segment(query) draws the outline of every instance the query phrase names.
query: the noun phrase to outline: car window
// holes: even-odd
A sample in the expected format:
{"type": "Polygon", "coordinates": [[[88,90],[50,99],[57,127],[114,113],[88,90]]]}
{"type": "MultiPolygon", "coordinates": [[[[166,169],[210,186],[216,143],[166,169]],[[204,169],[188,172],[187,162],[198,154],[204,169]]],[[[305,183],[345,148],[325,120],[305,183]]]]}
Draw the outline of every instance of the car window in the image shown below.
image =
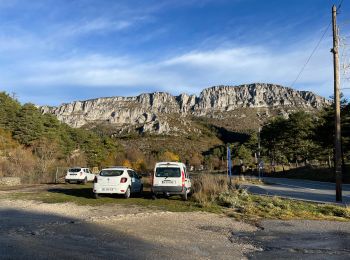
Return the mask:
{"type": "Polygon", "coordinates": [[[180,168],[176,167],[160,167],[156,169],[156,177],[181,177],[181,173],[180,168]]]}
{"type": "Polygon", "coordinates": [[[124,170],[102,170],[99,175],[102,176],[121,176],[123,174],[124,170]]]}
{"type": "Polygon", "coordinates": [[[132,179],[133,175],[133,171],[129,170],[127,170],[129,177],[131,177],[132,179]]]}
{"type": "Polygon", "coordinates": [[[81,168],[71,168],[67,171],[72,172],[80,172],[81,168]]]}

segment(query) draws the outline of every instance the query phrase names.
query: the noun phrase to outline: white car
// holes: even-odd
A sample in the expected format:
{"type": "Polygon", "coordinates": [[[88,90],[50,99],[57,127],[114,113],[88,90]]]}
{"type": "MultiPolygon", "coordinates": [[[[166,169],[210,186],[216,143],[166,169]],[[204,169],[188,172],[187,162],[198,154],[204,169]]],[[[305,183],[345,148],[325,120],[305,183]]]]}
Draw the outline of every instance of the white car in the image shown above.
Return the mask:
{"type": "Polygon", "coordinates": [[[184,201],[188,199],[188,195],[191,191],[191,181],[188,172],[187,172],[185,164],[178,162],[160,162],[156,163],[152,180],[152,186],[153,198],[155,198],[161,194],[166,196],[175,195],[181,195],[184,201]]]}
{"type": "Polygon", "coordinates": [[[67,173],[65,177],[65,182],[70,183],[80,183],[85,184],[89,181],[93,181],[95,177],[95,174],[91,173],[91,172],[89,168],[75,167],[73,168],[68,169],[67,173]]]}
{"type": "Polygon", "coordinates": [[[125,198],[129,198],[132,193],[142,193],[143,189],[143,184],[141,179],[142,177],[137,174],[133,169],[122,167],[112,167],[110,168],[102,169],[100,173],[95,177],[93,189],[94,194],[96,199],[101,194],[122,194],[125,198]]]}

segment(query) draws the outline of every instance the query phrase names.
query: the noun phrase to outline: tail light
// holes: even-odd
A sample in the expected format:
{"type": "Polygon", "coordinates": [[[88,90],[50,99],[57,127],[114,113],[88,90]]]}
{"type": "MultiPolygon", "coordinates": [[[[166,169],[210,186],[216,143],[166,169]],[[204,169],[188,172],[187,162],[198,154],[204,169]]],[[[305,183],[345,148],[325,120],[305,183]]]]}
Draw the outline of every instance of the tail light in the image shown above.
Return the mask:
{"type": "Polygon", "coordinates": [[[121,178],[120,183],[126,183],[127,182],[127,178],[121,178]]]}
{"type": "Polygon", "coordinates": [[[182,172],[182,185],[183,189],[185,185],[185,175],[183,171],[182,172]]]}
{"type": "Polygon", "coordinates": [[[95,176],[94,181],[94,183],[98,183],[98,179],[97,176],[95,176]]]}

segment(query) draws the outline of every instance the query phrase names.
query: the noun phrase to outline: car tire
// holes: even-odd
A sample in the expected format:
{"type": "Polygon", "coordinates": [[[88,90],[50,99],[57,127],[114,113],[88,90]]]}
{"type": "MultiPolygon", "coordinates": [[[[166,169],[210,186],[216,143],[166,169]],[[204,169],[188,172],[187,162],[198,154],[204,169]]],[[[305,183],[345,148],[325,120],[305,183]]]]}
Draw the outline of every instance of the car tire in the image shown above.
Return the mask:
{"type": "Polygon", "coordinates": [[[139,193],[141,193],[139,194],[143,193],[143,185],[141,185],[139,193]]]}
{"type": "Polygon", "coordinates": [[[187,189],[185,187],[184,194],[182,194],[182,199],[185,201],[187,201],[188,197],[187,189]]]}
{"type": "Polygon", "coordinates": [[[94,193],[94,198],[97,199],[99,198],[99,194],[98,193],[94,193]]]}
{"type": "Polygon", "coordinates": [[[85,185],[87,182],[87,178],[85,176],[85,179],[80,183],[83,184],[85,185]]]}
{"type": "Polygon", "coordinates": [[[158,199],[157,198],[156,194],[152,194],[152,199],[154,200],[158,199]]]}
{"type": "Polygon", "coordinates": [[[125,200],[126,199],[130,198],[131,192],[130,187],[128,187],[124,195],[125,200]]]}
{"type": "Polygon", "coordinates": [[[192,195],[193,194],[191,189],[190,189],[187,195],[187,197],[191,197],[192,195]]]}

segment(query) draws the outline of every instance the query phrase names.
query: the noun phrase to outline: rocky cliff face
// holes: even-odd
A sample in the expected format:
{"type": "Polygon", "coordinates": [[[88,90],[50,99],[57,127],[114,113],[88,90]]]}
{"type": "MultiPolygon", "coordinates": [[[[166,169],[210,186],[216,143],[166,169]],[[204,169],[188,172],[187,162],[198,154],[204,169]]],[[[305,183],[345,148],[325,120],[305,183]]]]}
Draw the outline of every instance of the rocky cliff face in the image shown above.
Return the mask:
{"type": "Polygon", "coordinates": [[[40,108],[43,113],[51,113],[57,116],[59,120],[68,124],[74,127],[80,127],[88,124],[105,123],[110,123],[120,132],[136,129],[142,132],[148,132],[162,134],[168,134],[173,132],[192,131],[189,116],[211,116],[215,113],[234,111],[241,108],[257,108],[280,109],[282,112],[289,109],[302,109],[310,111],[319,109],[330,103],[324,98],[307,91],[297,91],[289,88],[271,84],[259,84],[255,84],[236,86],[218,86],[209,88],[202,91],[199,96],[183,94],[177,96],[173,96],[167,93],[158,92],[147,94],[142,94],[136,97],[118,97],[100,98],[63,104],[58,107],[52,107],[44,106],[40,108]]]}

